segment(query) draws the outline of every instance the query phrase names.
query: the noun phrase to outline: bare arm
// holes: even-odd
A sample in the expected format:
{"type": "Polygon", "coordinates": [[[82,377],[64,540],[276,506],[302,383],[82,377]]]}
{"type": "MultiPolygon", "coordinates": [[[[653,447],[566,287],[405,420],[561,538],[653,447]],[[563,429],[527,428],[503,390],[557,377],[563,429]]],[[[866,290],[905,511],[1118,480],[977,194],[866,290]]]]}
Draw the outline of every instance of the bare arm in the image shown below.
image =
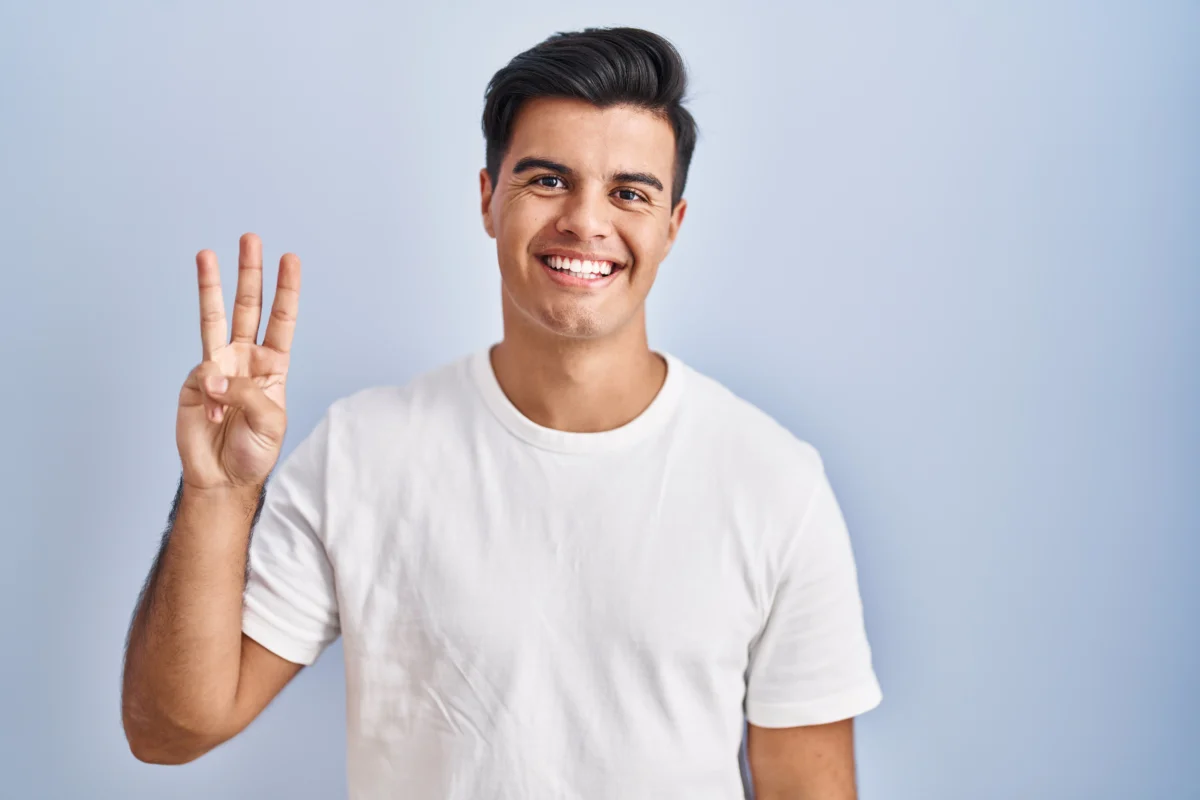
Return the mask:
{"type": "Polygon", "coordinates": [[[262,300],[262,245],[252,233],[241,237],[236,301],[229,340],[217,258],[208,249],[196,254],[203,360],[189,373],[180,392],[175,435],[184,470],[163,545],[137,605],[127,641],[122,690],[122,721],[131,750],[140,760],[179,764],[194,759],[243,730],[300,669],[265,649],[241,633],[248,544],[263,498],[263,487],[277,460],[286,428],[285,389],[300,286],[300,262],[292,253],[282,256],[273,306],[261,346],[257,342],[262,300]]]}
{"type": "Polygon", "coordinates": [[[250,492],[210,495],[190,490],[181,482],[170,518],[169,530],[136,609],[127,644],[122,697],[123,724],[132,753],[145,762],[179,764],[197,758],[243,730],[302,668],[281,658],[240,632],[247,548],[251,527],[261,509],[261,492],[256,499],[250,492]]]}
{"type": "Polygon", "coordinates": [[[747,740],[747,754],[756,800],[857,800],[853,742],[853,718],[828,724],[782,728],[766,728],[750,725],[747,740]]]}

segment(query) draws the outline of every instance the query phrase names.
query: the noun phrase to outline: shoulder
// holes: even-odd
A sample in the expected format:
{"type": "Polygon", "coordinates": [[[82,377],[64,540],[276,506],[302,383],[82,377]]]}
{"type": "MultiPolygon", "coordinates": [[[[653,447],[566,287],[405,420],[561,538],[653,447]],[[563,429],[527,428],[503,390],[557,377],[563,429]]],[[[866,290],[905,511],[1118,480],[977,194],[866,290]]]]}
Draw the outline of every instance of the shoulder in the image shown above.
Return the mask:
{"type": "Polygon", "coordinates": [[[330,436],[342,441],[365,438],[376,441],[410,431],[441,427],[448,421],[465,410],[472,399],[468,355],[419,373],[402,384],[370,386],[338,398],[330,404],[327,413],[330,436]]]}
{"type": "Polygon", "coordinates": [[[687,390],[687,406],[692,425],[702,432],[699,438],[711,452],[715,464],[735,482],[756,484],[763,490],[776,490],[792,496],[805,484],[814,485],[823,476],[824,464],[819,449],[809,441],[791,430],[775,418],[716,379],[689,367],[685,367],[688,373],[687,390]]]}

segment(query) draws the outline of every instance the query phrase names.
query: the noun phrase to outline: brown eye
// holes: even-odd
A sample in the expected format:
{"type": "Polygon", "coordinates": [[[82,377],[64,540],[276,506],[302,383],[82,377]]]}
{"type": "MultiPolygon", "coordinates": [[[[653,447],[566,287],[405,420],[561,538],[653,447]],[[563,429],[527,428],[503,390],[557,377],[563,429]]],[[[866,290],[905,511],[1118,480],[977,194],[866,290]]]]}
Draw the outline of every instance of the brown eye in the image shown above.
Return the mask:
{"type": "Polygon", "coordinates": [[[547,176],[542,176],[534,180],[536,184],[545,188],[558,188],[560,187],[546,185],[543,181],[551,180],[552,181],[559,181],[563,180],[558,176],[551,175],[547,176]]]}
{"type": "Polygon", "coordinates": [[[636,201],[644,199],[634,190],[625,189],[620,189],[617,193],[624,195],[632,195],[629,197],[622,197],[621,199],[629,201],[636,201]]]}

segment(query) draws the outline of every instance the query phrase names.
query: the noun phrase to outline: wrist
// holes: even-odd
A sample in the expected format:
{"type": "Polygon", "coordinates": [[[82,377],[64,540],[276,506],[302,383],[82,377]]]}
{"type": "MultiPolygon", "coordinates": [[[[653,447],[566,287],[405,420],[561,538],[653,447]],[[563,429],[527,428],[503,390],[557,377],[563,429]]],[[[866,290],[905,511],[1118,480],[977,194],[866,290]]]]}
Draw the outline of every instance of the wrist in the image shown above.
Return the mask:
{"type": "Polygon", "coordinates": [[[184,479],[180,510],[185,513],[201,511],[206,515],[233,516],[248,522],[255,516],[263,489],[264,483],[235,486],[231,485],[211,487],[201,487],[190,484],[184,479]]]}

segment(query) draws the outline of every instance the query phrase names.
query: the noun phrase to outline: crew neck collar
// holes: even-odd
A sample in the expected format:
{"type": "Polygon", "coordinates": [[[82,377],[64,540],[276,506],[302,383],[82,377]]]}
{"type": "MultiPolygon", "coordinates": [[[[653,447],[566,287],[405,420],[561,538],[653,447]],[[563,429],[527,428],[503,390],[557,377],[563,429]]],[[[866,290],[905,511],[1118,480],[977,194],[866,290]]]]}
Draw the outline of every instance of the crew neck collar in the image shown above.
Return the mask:
{"type": "Polygon", "coordinates": [[[611,430],[596,432],[573,432],[557,430],[543,426],[526,417],[509,399],[500,386],[491,363],[490,353],[494,345],[490,345],[469,356],[469,369],[486,405],[501,424],[517,437],[539,448],[561,452],[577,453],[608,452],[628,447],[661,429],[678,406],[685,380],[685,365],[670,353],[654,351],[666,360],[667,373],[663,384],[647,408],[630,422],[611,430]]]}

